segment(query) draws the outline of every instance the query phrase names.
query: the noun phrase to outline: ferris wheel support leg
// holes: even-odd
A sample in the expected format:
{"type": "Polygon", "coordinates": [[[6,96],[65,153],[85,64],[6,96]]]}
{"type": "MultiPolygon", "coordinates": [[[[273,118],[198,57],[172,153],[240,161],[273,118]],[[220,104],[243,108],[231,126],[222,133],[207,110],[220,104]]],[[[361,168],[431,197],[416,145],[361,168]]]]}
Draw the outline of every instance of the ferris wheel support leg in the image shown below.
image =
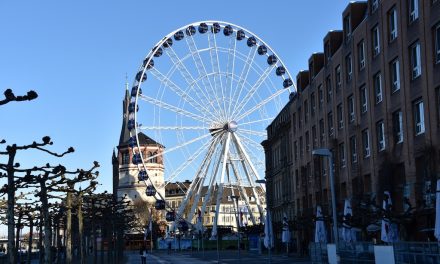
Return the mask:
{"type": "Polygon", "coordinates": [[[229,132],[228,131],[227,136],[223,148],[222,164],[222,168],[220,180],[217,191],[216,206],[215,217],[215,221],[213,225],[213,233],[215,229],[215,234],[217,237],[217,232],[218,218],[220,207],[221,200],[223,193],[223,189],[224,179],[227,167],[227,163],[229,148],[229,146],[231,138],[231,133],[229,132]]]}
{"type": "MultiPolygon", "coordinates": [[[[203,161],[197,173],[195,178],[191,184],[188,191],[185,196],[185,197],[179,207],[177,212],[177,216],[182,216],[184,210],[194,191],[199,185],[203,185],[204,179],[201,179],[201,172],[204,168],[207,160],[211,160],[211,157],[212,153],[210,150],[207,155],[203,161]]],[[[216,140],[217,141],[215,137],[211,142],[210,149],[211,150],[215,149],[216,140]]],[[[193,217],[193,212],[189,212],[189,216],[193,217]]],[[[172,225],[173,229],[175,225],[175,220],[172,225]]],[[[194,203],[197,204],[197,202],[194,203]]]]}
{"type": "MultiPolygon", "coordinates": [[[[237,149],[242,156],[243,157],[242,161],[243,169],[244,167],[245,174],[252,188],[252,190],[256,199],[257,206],[260,214],[260,223],[265,221],[264,213],[261,204],[260,200],[260,196],[257,194],[256,189],[255,181],[256,180],[260,178],[253,164],[251,163],[248,155],[238,136],[234,133],[233,136],[233,141],[236,146],[237,149]],[[246,163],[248,164],[252,172],[255,176],[255,180],[247,169],[246,163]]],[[[265,191],[266,191],[263,187],[262,185],[261,188],[265,191]]]]}
{"type": "Polygon", "coordinates": [[[234,174],[237,180],[238,185],[241,196],[244,197],[246,207],[251,218],[253,225],[256,225],[255,217],[254,217],[251,206],[250,205],[249,198],[245,189],[242,185],[242,181],[237,169],[234,163],[231,160],[231,166],[234,174]]]}
{"type": "Polygon", "coordinates": [[[188,214],[187,218],[187,222],[191,222],[192,218],[193,218],[195,213],[195,209],[198,207],[200,196],[201,191],[209,168],[212,161],[212,156],[214,152],[215,148],[215,146],[218,142],[218,137],[216,137],[212,142],[208,152],[202,164],[202,165],[197,173],[197,177],[201,180],[197,188],[196,196],[195,197],[192,205],[191,210],[188,214]]]}

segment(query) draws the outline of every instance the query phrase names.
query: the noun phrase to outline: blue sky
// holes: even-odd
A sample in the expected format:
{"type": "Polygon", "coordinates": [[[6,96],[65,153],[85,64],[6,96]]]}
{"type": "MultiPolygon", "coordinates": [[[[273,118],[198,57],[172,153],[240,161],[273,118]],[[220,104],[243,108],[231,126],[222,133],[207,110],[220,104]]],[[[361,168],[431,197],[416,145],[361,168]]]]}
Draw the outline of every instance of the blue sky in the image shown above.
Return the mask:
{"type": "MultiPolygon", "coordinates": [[[[152,46],[164,36],[175,29],[195,21],[208,20],[228,21],[241,26],[255,33],[272,47],[282,59],[291,73],[295,76],[299,70],[307,68],[307,61],[312,53],[322,51],[322,39],[328,31],[342,28],[342,12],[350,1],[342,0],[275,1],[273,5],[266,1],[159,1],[152,5],[153,1],[0,1],[0,92],[11,87],[18,95],[32,89],[38,92],[39,98],[31,102],[9,104],[0,108],[0,139],[6,139],[8,143],[27,144],[48,134],[55,143],[49,149],[61,152],[72,145],[77,151],[62,159],[54,159],[42,153],[30,152],[25,155],[18,155],[17,160],[24,166],[33,166],[50,162],[54,164],[61,163],[72,169],[91,167],[93,160],[100,161],[100,190],[111,190],[111,159],[112,151],[118,142],[120,133],[125,79],[126,73],[131,84],[140,64],[152,46]]],[[[0,162],[6,162],[1,156],[0,162]]]]}

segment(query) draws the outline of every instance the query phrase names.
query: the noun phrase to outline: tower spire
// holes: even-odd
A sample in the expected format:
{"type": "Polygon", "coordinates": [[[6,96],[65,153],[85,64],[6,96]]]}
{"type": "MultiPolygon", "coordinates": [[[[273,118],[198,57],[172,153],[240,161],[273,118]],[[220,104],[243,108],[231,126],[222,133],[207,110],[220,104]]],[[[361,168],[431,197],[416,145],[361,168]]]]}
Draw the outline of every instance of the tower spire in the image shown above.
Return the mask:
{"type": "Polygon", "coordinates": [[[121,145],[126,142],[127,142],[130,136],[127,127],[127,123],[129,118],[128,111],[128,106],[130,102],[129,85],[128,80],[128,76],[126,72],[125,92],[125,96],[123,102],[123,117],[122,122],[123,120],[121,131],[119,143],[119,145],[121,145]]]}

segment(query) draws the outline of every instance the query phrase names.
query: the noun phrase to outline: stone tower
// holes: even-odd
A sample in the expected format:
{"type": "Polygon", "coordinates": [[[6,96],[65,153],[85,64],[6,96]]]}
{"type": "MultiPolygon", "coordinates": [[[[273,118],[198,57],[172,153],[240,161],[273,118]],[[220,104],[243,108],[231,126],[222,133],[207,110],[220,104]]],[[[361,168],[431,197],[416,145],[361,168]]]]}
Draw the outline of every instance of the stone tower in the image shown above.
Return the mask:
{"type": "MultiPolygon", "coordinates": [[[[117,151],[113,151],[112,159],[113,169],[113,191],[115,198],[126,197],[133,202],[140,200],[150,203],[154,203],[155,199],[146,195],[146,186],[144,182],[138,182],[138,165],[134,165],[132,162],[133,153],[128,143],[130,137],[130,133],[127,128],[127,123],[129,118],[128,107],[130,100],[128,89],[128,83],[126,83],[125,97],[123,101],[123,115],[121,132],[117,151]]],[[[160,193],[165,197],[164,182],[164,166],[162,152],[163,154],[164,146],[142,133],[139,133],[138,137],[140,145],[140,150],[144,159],[145,160],[149,159],[145,164],[147,168],[148,175],[154,184],[158,193],[160,193]],[[150,158],[158,154],[158,157],[150,158]]]]}

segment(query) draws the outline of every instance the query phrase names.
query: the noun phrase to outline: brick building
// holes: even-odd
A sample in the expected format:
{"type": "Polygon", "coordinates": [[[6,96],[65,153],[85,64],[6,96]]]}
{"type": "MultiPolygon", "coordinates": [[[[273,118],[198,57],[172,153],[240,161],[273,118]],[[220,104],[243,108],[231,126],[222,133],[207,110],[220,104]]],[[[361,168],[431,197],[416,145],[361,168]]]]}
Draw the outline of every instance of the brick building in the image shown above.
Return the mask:
{"type": "Polygon", "coordinates": [[[267,129],[268,139],[261,144],[265,147],[269,203],[274,213],[273,222],[281,222],[283,212],[288,212],[289,218],[300,231],[296,233],[296,239],[310,241],[313,233],[313,216],[317,205],[321,205],[325,214],[330,215],[330,191],[328,179],[328,165],[326,161],[312,156],[311,150],[317,148],[328,148],[332,150],[335,160],[335,178],[338,212],[342,211],[344,198],[351,198],[354,207],[367,197],[381,204],[383,190],[391,191],[395,213],[401,213],[409,208],[403,201],[406,196],[418,215],[410,225],[414,227],[403,235],[408,239],[426,239],[426,235],[417,231],[423,227],[432,227],[435,180],[440,177],[440,0],[371,0],[367,2],[351,2],[342,13],[343,29],[330,31],[323,39],[323,53],[315,53],[310,56],[307,70],[299,72],[297,76],[297,92],[267,129]]]}

